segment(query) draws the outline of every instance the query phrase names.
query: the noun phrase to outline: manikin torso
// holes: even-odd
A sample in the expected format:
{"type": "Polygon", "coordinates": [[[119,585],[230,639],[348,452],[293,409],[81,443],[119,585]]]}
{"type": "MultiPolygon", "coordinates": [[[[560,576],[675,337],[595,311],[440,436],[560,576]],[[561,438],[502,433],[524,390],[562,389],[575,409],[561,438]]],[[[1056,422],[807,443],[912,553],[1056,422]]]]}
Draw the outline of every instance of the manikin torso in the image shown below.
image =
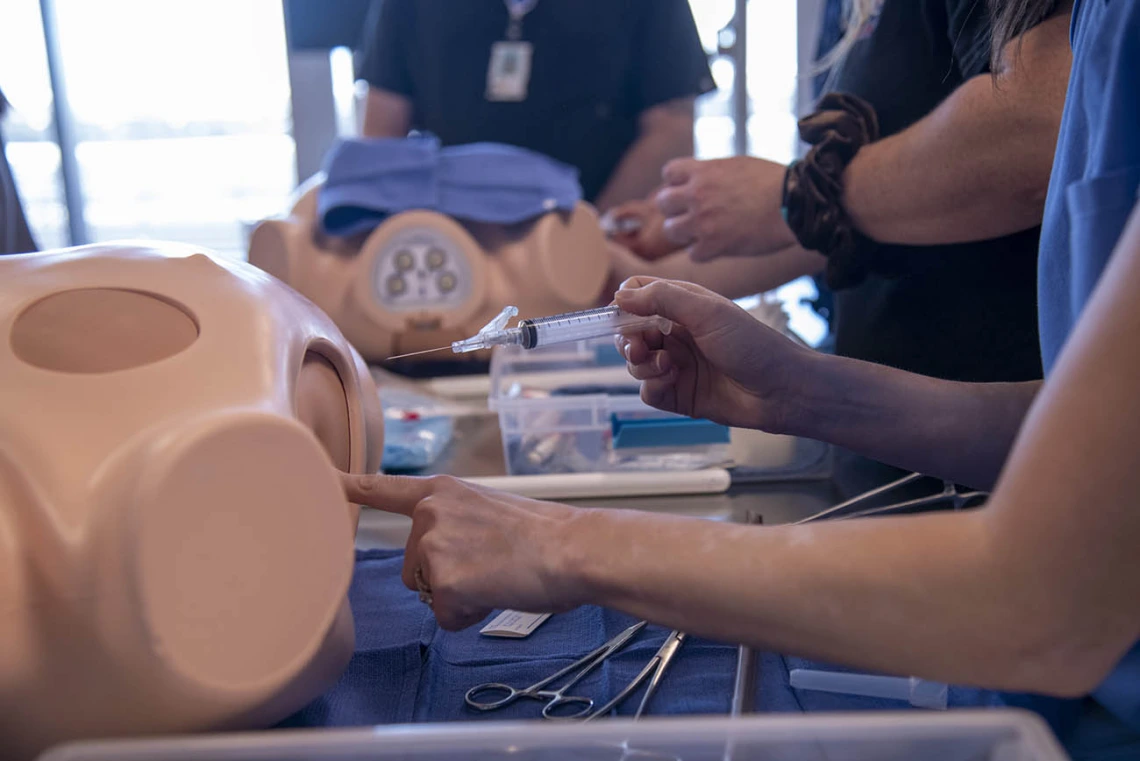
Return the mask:
{"type": "Polygon", "coordinates": [[[0,259],[0,558],[0,758],[27,758],[49,745],[71,738],[267,726],[305,704],[338,678],[353,650],[353,626],[346,596],[352,572],[357,512],[346,505],[333,467],[358,472],[378,469],[382,437],[379,401],[365,365],[330,320],[308,301],[250,265],[224,262],[180,246],[164,244],[108,244],[0,259]]]}
{"type": "Polygon", "coordinates": [[[321,185],[316,181],[303,189],[289,217],[264,221],[251,234],[249,261],[300,291],[324,310],[368,361],[382,361],[397,355],[434,348],[473,335],[506,305],[519,306],[520,319],[596,307],[602,299],[610,265],[609,248],[593,208],[580,202],[571,213],[551,212],[525,223],[509,226],[460,222],[433,211],[410,211],[392,215],[366,236],[355,239],[322,236],[318,231],[316,199],[321,185]]]}

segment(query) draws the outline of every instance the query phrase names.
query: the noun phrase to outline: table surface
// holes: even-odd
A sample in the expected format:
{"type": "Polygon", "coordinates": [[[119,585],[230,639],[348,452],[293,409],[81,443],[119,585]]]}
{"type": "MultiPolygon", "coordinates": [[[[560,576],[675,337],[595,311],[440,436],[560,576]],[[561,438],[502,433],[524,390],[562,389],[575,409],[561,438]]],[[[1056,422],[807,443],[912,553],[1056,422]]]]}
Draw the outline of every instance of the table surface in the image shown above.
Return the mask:
{"type": "MultiPolygon", "coordinates": [[[[586,506],[634,509],[742,523],[781,524],[804,518],[852,496],[897,478],[900,472],[841,450],[833,450],[824,477],[734,485],[724,494],[592,499],[570,502],[586,506]]],[[[439,460],[424,473],[443,473],[464,477],[503,476],[506,472],[497,415],[477,410],[477,404],[472,413],[456,418],[452,440],[439,460]]],[[[372,511],[363,511],[356,545],[361,549],[389,549],[402,547],[410,530],[410,519],[372,511]]],[[[749,466],[750,437],[758,435],[749,431],[733,430],[733,451],[738,465],[749,466]]],[[[918,486],[922,494],[932,493],[931,484],[918,486]]]]}
{"type": "MultiPolygon", "coordinates": [[[[462,694],[442,693],[490,679],[527,684],[548,673],[547,653],[566,649],[567,638],[582,637],[581,628],[624,626],[619,613],[586,606],[543,626],[532,638],[491,645],[471,630],[457,633],[435,631],[426,646],[415,637],[411,665],[428,670],[415,681],[426,702],[416,709],[421,720],[480,719],[462,708],[462,694]],[[524,648],[527,652],[510,656],[508,647],[524,648]]],[[[826,469],[812,477],[763,482],[739,478],[725,494],[581,500],[575,504],[639,510],[737,523],[774,525],[796,521],[900,477],[902,472],[837,449],[830,450],[826,469]]],[[[663,713],[701,713],[713,702],[729,712],[882,709],[884,701],[820,693],[794,693],[787,684],[788,668],[829,668],[807,661],[720,644],[695,641],[673,671],[672,701],[658,706],[663,713]],[[699,677],[679,688],[686,668],[699,671],[699,677]],[[718,674],[715,685],[707,681],[710,673],[718,674]]],[[[468,477],[505,476],[505,462],[497,415],[489,414],[476,397],[477,379],[469,379],[467,394],[452,406],[461,413],[455,420],[452,441],[428,472],[468,477]]],[[[376,695],[377,674],[389,673],[375,664],[386,651],[374,642],[361,650],[358,632],[358,652],[348,673],[361,681],[340,686],[310,711],[320,726],[329,725],[328,711],[341,705],[370,707],[363,719],[371,723],[382,721],[374,716],[376,705],[388,705],[376,695]]],[[[361,550],[399,551],[406,541],[411,520],[375,511],[362,512],[357,544],[361,550]]],[[[400,584],[388,567],[388,576],[378,572],[356,580],[354,607],[364,611],[359,621],[371,621],[367,611],[382,608],[389,613],[393,600],[406,598],[401,588],[389,593],[383,585],[400,584]]],[[[772,462],[772,438],[755,432],[732,431],[732,460],[739,470],[752,473],[765,462],[772,462]]],[[[610,695],[641,667],[658,641],[647,639],[649,651],[626,654],[635,660],[628,675],[615,662],[597,678],[611,680],[602,686],[585,686],[610,695]]],[[[926,479],[885,495],[871,505],[930,495],[941,490],[941,481],[926,479]]],[[[988,693],[967,690],[954,694],[954,706],[988,704],[997,699],[988,693]]],[[[415,615],[427,615],[417,606],[404,616],[414,623],[415,615]]],[[[382,571],[392,561],[378,558],[370,562],[382,571]]],[[[381,551],[371,556],[398,558],[381,551]]],[[[392,620],[375,630],[383,634],[392,620]]]]}

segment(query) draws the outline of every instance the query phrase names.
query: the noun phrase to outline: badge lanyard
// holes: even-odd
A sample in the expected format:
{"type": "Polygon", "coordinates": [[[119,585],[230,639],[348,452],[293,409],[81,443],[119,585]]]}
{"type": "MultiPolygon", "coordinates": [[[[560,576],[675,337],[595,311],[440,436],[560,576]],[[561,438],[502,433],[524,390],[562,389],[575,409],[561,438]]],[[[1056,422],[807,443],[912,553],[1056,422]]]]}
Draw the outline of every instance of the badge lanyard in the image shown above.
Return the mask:
{"type": "Polygon", "coordinates": [[[509,21],[506,33],[507,39],[511,41],[518,41],[521,36],[522,21],[534,8],[537,4],[538,0],[504,0],[506,5],[509,16],[509,21]]]}
{"type": "Polygon", "coordinates": [[[522,20],[537,4],[538,0],[504,0],[509,16],[509,21],[506,33],[507,40],[495,42],[492,46],[487,76],[486,97],[488,101],[499,101],[518,102],[526,99],[529,81],[533,48],[530,42],[521,41],[522,20]]]}

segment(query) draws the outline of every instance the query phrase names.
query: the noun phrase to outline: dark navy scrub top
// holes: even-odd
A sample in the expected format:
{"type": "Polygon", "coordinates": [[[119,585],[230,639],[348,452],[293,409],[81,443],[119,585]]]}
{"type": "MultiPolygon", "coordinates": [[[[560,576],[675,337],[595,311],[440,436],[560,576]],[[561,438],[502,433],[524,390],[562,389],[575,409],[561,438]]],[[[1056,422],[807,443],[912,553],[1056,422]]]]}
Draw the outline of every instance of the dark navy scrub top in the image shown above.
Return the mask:
{"type": "Polygon", "coordinates": [[[541,153],[578,168],[585,198],[593,203],[640,132],[639,118],[646,110],[674,99],[698,96],[716,89],[688,0],[539,0],[521,21],[521,39],[534,45],[527,97],[519,102],[491,102],[484,95],[492,44],[504,40],[509,18],[504,0],[378,0],[363,46],[357,75],[374,87],[405,96],[412,105],[412,128],[437,135],[445,146],[482,142],[506,143],[541,153]]]}
{"type": "MultiPolygon", "coordinates": [[[[892,275],[873,274],[856,286],[835,291],[835,353],[946,380],[974,382],[1011,382],[1041,379],[1036,282],[1039,229],[1035,228],[991,240],[928,246],[880,245],[875,258],[891,264],[892,275]]],[[[986,3],[978,0],[884,0],[878,13],[865,25],[837,75],[834,90],[859,96],[875,107],[883,138],[898,134],[930,114],[958,88],[975,77],[983,77],[988,87],[991,37],[986,3]]]]}
{"type": "MultiPolygon", "coordinates": [[[[1048,375],[1100,277],[1138,199],[1140,187],[1140,0],[1076,0],[1072,20],[1073,66],[1045,212],[1039,260],[1039,318],[1044,366],[1048,375]]],[[[1094,695],[1098,702],[1135,732],[1140,734],[1140,645],[1132,650],[1094,695]]]]}

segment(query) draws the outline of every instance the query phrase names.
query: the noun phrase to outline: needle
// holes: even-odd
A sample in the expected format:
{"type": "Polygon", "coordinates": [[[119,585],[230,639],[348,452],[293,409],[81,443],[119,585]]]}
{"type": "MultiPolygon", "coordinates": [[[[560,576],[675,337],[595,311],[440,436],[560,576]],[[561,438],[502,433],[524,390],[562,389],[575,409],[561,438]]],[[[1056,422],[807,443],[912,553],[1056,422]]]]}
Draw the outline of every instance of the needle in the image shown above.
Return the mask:
{"type": "Polygon", "coordinates": [[[451,350],[451,345],[425,350],[402,354],[388,358],[389,361],[415,356],[432,353],[445,350],[451,350]]]}

